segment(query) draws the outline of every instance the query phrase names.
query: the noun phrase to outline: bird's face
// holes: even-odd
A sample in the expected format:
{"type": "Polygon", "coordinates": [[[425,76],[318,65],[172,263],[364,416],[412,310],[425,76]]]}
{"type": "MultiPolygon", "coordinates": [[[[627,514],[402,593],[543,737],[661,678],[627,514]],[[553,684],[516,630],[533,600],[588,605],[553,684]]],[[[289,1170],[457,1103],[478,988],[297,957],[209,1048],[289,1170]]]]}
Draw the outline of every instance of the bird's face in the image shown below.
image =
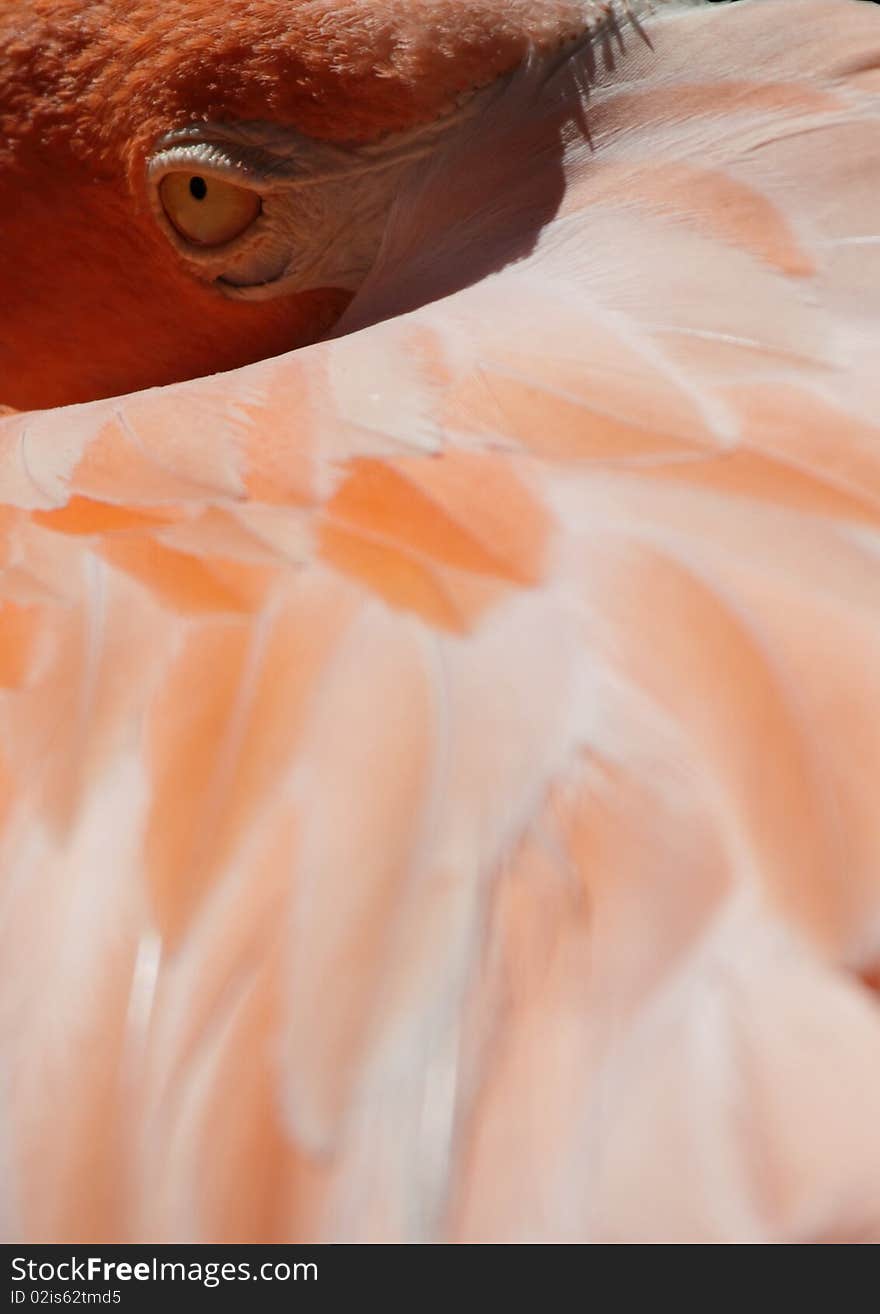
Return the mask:
{"type": "Polygon", "coordinates": [[[517,65],[531,46],[551,46],[585,29],[593,0],[224,0],[0,0],[0,288],[0,402],[24,409],[66,404],[225,369],[311,342],[331,329],[373,262],[402,172],[479,107],[479,90],[517,65]]]}

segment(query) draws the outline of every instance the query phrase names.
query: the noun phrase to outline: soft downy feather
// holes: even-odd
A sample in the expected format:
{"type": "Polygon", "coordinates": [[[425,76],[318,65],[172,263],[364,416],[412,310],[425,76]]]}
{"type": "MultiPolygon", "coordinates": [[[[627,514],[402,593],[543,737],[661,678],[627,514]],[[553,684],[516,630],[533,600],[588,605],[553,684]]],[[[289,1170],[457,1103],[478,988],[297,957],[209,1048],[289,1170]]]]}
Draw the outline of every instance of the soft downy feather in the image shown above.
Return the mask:
{"type": "Polygon", "coordinates": [[[878,1239],[880,1015],[868,981],[880,960],[880,675],[880,439],[874,366],[880,310],[876,205],[880,23],[870,7],[830,0],[750,0],[725,10],[660,11],[591,86],[585,138],[582,96],[544,84],[533,61],[500,92],[484,128],[414,178],[390,225],[383,257],[337,340],[237,372],[120,399],[0,420],[4,543],[2,685],[3,1109],[7,1228],[16,1240],[797,1241],[878,1239]]]}

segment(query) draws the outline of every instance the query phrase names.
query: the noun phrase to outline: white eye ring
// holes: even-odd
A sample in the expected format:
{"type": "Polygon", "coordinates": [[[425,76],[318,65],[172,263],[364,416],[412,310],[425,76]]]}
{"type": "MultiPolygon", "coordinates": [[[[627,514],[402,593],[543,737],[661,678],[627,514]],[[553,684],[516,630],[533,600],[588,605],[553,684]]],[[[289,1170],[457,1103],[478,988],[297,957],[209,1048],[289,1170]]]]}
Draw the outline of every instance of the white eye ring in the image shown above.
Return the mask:
{"type": "Polygon", "coordinates": [[[332,288],[356,293],[363,284],[382,245],[389,214],[406,174],[471,117],[489,96],[488,91],[437,122],[364,145],[342,146],[309,138],[284,125],[259,122],[195,122],[164,135],[147,165],[148,195],[156,223],[190,273],[229,299],[253,301],[273,299],[319,288],[332,288]],[[205,198],[185,191],[198,178],[210,189],[213,179],[229,203],[230,211],[215,228],[202,229],[199,208],[205,198]],[[164,181],[175,174],[179,182],[164,181]]]}
{"type": "Polygon", "coordinates": [[[263,289],[282,273],[287,262],[273,233],[272,214],[279,186],[256,171],[242,152],[196,139],[188,131],[184,139],[166,138],[147,166],[148,195],[155,221],[174,250],[197,279],[214,285],[219,293],[238,300],[273,295],[263,289]],[[209,196],[217,197],[217,206],[207,213],[200,209],[209,196]],[[197,179],[204,183],[204,196],[199,200],[197,179]]]}

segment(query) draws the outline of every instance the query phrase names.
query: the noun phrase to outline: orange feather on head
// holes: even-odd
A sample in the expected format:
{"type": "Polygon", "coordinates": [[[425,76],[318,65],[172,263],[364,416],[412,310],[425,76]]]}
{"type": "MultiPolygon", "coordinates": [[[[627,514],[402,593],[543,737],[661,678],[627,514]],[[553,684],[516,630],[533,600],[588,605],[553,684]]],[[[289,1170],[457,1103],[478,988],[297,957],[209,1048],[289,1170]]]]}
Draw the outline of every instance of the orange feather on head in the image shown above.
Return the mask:
{"type": "MultiPolygon", "coordinates": [[[[320,332],[321,285],[362,213],[375,224],[346,285],[360,290],[329,341],[224,376],[0,421],[0,1023],[7,1079],[0,1080],[0,1210],[10,1238],[29,1243],[347,1241],[811,1241],[879,1239],[880,977],[880,553],[879,378],[880,10],[839,0],[668,7],[617,60],[611,22],[445,117],[459,95],[565,31],[567,0],[312,0],[208,6],[0,0],[0,187],[5,191],[1,397],[68,397],[211,367],[320,332]],[[166,178],[195,203],[216,142],[244,145],[225,173],[262,198],[259,216],[206,252],[189,250],[163,199],[166,178]],[[296,268],[264,273],[277,200],[296,268]],[[417,167],[376,174],[415,127],[417,167]],[[373,210],[348,204],[347,189],[365,174],[373,210]],[[327,264],[303,257],[315,232],[327,264]]],[[[608,11],[603,0],[577,0],[580,20],[608,11]]]]}
{"type": "Polygon", "coordinates": [[[233,0],[219,8],[209,0],[101,0],[27,0],[0,5],[0,211],[5,216],[0,265],[8,328],[0,341],[0,400],[21,409],[64,404],[229,368],[312,341],[327,331],[350,299],[342,288],[315,288],[260,304],[230,302],[190,276],[155,225],[146,196],[145,159],[161,135],[194,121],[269,120],[318,139],[360,143],[437,119],[471,88],[488,83],[520,62],[529,45],[547,46],[583,26],[584,5],[571,0],[470,1],[465,7],[439,0],[414,0],[403,7],[385,0],[233,0]]]}

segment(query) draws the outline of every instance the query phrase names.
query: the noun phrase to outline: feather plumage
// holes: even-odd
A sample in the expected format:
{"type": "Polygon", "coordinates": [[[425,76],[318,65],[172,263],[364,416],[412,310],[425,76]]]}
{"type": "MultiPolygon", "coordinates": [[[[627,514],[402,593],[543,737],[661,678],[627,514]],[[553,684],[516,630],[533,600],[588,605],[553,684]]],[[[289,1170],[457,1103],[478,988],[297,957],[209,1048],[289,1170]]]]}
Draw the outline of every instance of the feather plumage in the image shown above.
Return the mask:
{"type": "Polygon", "coordinates": [[[880,839],[874,786],[880,767],[880,432],[876,420],[880,266],[872,259],[880,102],[869,51],[880,51],[878,14],[852,2],[780,0],[661,15],[591,92],[587,144],[571,86],[546,94],[522,73],[496,103],[487,173],[478,178],[479,130],[416,176],[392,219],[380,265],[343,323],[352,334],[233,373],[135,395],[0,421],[3,558],[1,745],[5,1208],[12,1236],[34,1240],[812,1240],[878,1238],[880,1015],[867,981],[880,959],[880,839]]]}

